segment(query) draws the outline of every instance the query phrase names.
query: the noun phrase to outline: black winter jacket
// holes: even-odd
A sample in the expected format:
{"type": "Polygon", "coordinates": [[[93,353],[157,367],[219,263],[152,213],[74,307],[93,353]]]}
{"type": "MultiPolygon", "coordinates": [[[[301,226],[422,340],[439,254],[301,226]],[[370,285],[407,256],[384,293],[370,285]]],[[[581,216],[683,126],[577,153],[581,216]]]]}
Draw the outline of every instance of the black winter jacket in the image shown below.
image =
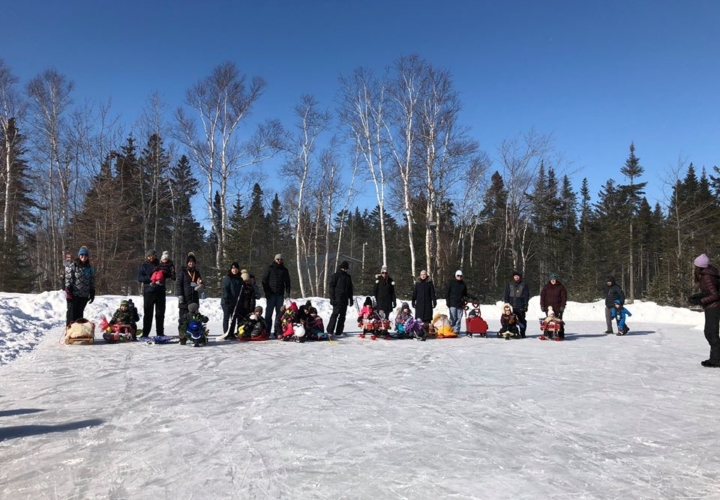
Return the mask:
{"type": "Polygon", "coordinates": [[[289,296],[291,289],[291,283],[288,269],[282,263],[278,264],[277,262],[273,261],[268,267],[264,273],[262,279],[262,286],[266,297],[270,297],[272,295],[284,295],[289,296]]]}
{"type": "Polygon", "coordinates": [[[138,276],[138,282],[144,283],[143,289],[143,293],[160,293],[165,294],[166,289],[164,284],[151,284],[151,277],[154,272],[160,270],[159,262],[156,258],[154,261],[146,261],[141,265],[138,276]]]}
{"type": "Polygon", "coordinates": [[[468,294],[467,287],[463,280],[458,280],[454,278],[449,284],[447,289],[446,296],[447,306],[452,307],[459,308],[463,307],[463,299],[467,298],[468,294]]]}
{"type": "Polygon", "coordinates": [[[604,286],[604,291],[605,303],[607,308],[614,309],[616,300],[620,300],[622,306],[625,301],[625,295],[622,289],[616,283],[614,277],[608,277],[607,281],[612,282],[609,287],[606,283],[604,286]]]}
{"type": "Polygon", "coordinates": [[[387,318],[395,306],[396,300],[394,281],[388,274],[385,279],[382,275],[376,279],[373,291],[373,295],[376,299],[377,307],[378,310],[384,311],[387,318]]]}
{"type": "Polygon", "coordinates": [[[412,307],[415,309],[416,317],[426,322],[432,320],[433,310],[437,305],[437,300],[433,282],[428,277],[424,280],[420,279],[416,282],[412,298],[412,307]]]}
{"type": "Polygon", "coordinates": [[[529,289],[522,279],[517,282],[513,281],[507,284],[504,296],[504,302],[508,303],[512,306],[514,311],[525,311],[528,309],[529,297],[529,289]]]}
{"type": "Polygon", "coordinates": [[[199,303],[199,295],[195,290],[191,283],[196,283],[198,279],[201,279],[201,273],[195,266],[191,269],[184,265],[177,277],[177,296],[183,299],[179,306],[184,307],[191,303],[199,303]]]}
{"type": "Polygon", "coordinates": [[[345,271],[339,270],[332,275],[329,284],[329,296],[333,306],[340,306],[344,303],[352,306],[353,294],[354,294],[352,280],[351,276],[345,271]]]}

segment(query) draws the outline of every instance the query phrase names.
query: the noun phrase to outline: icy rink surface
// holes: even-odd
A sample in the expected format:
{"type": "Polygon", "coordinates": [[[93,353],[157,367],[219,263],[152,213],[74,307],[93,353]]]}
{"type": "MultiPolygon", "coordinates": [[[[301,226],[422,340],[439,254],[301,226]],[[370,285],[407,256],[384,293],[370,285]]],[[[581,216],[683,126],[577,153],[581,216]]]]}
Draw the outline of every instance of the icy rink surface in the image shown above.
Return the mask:
{"type": "MultiPolygon", "coordinates": [[[[4,358],[0,373],[0,499],[446,499],[720,499],[719,407],[720,371],[699,365],[709,351],[701,330],[702,314],[645,304],[630,305],[629,336],[605,336],[602,309],[587,303],[568,306],[566,342],[538,342],[537,320],[532,321],[525,340],[466,338],[427,341],[358,339],[354,308],[349,310],[346,330],[350,335],[335,343],[211,342],[205,347],[142,344],[67,346],[60,344],[62,326],[42,330],[63,305],[52,293],[48,297],[1,294],[0,301],[15,319],[25,313],[32,328],[5,331],[5,337],[27,335],[30,340],[0,343],[0,352],[13,346],[20,354],[4,358]],[[695,322],[689,326],[649,321],[686,315],[695,322]]],[[[492,331],[498,328],[499,305],[482,306],[492,331]]],[[[97,313],[116,308],[118,296],[96,300],[97,313]]],[[[212,312],[211,331],[220,332],[220,317],[212,312]]],[[[314,299],[326,322],[330,306],[314,299]]],[[[170,332],[178,315],[165,321],[170,332]]],[[[13,318],[3,316],[0,321],[9,326],[13,318]]]]}

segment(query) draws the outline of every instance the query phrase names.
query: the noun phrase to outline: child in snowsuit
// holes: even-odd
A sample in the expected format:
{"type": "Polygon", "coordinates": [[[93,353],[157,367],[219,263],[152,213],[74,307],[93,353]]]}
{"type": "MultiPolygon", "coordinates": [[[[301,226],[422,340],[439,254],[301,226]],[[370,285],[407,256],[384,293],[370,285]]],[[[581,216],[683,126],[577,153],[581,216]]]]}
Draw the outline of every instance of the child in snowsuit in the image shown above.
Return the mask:
{"type": "Polygon", "coordinates": [[[509,303],[505,303],[503,307],[503,311],[500,319],[501,327],[500,331],[498,333],[498,337],[504,336],[507,340],[512,336],[516,337],[520,335],[518,324],[518,317],[513,311],[512,307],[509,303]]]}
{"type": "Polygon", "coordinates": [[[176,280],[176,270],[174,264],[174,262],[170,259],[168,251],[164,251],[162,254],[159,265],[158,264],[159,269],[163,271],[165,279],[170,279],[174,281],[176,280]]]}
{"type": "Polygon", "coordinates": [[[299,310],[295,302],[291,302],[289,307],[286,308],[282,315],[280,323],[281,325],[281,333],[279,337],[283,340],[290,340],[294,333],[293,325],[296,323],[296,319],[298,315],[299,310]]]}
{"type": "Polygon", "coordinates": [[[254,338],[256,339],[265,335],[266,333],[266,328],[265,321],[262,314],[263,310],[262,306],[256,306],[252,314],[244,321],[242,326],[243,328],[240,338],[244,340],[250,340],[254,338]]]}
{"type": "Polygon", "coordinates": [[[206,324],[209,320],[209,318],[199,313],[199,307],[197,303],[192,303],[188,305],[188,312],[180,318],[179,336],[181,345],[185,345],[189,337],[194,342],[194,346],[197,347],[202,343],[207,343],[207,333],[208,335],[206,324]],[[188,332],[193,326],[197,327],[199,322],[200,326],[200,331],[188,332]]]}
{"type": "Polygon", "coordinates": [[[619,300],[615,300],[614,307],[614,315],[617,322],[618,330],[617,336],[625,335],[630,331],[626,323],[627,316],[633,316],[629,310],[622,306],[622,302],[619,300]]]}
{"type": "Polygon", "coordinates": [[[414,319],[410,311],[410,307],[408,303],[404,302],[401,305],[401,309],[396,315],[394,320],[395,322],[395,328],[399,335],[406,335],[405,325],[409,319],[414,319]]]}
{"type": "Polygon", "coordinates": [[[365,316],[372,311],[373,307],[372,297],[366,297],[365,302],[364,300],[363,306],[358,313],[358,317],[357,319],[358,323],[358,327],[363,328],[364,320],[365,316]]]}
{"type": "Polygon", "coordinates": [[[542,340],[546,340],[547,338],[554,339],[561,342],[564,338],[564,333],[562,329],[563,322],[562,319],[556,316],[552,306],[548,306],[547,311],[547,317],[542,321],[541,328],[543,332],[540,338],[542,340]]]}
{"type": "Polygon", "coordinates": [[[481,317],[481,313],[480,306],[479,302],[477,300],[473,300],[472,303],[472,308],[469,309],[468,314],[468,318],[481,317]]]}
{"type": "MultiPolygon", "coordinates": [[[[131,300],[122,300],[118,309],[116,310],[111,319],[107,330],[103,335],[106,341],[114,341],[121,340],[114,335],[105,336],[105,333],[120,333],[119,329],[125,327],[129,328],[129,332],[122,332],[125,333],[129,333],[133,341],[138,339],[136,338],[137,326],[137,322],[139,319],[138,313],[131,300]],[[117,327],[113,328],[114,325],[118,325],[117,327]]],[[[127,340],[127,338],[123,338],[123,340],[127,340]]]]}
{"type": "Polygon", "coordinates": [[[325,331],[323,319],[318,314],[316,307],[309,307],[309,316],[306,322],[306,338],[313,340],[329,340],[329,335],[325,331]]]}

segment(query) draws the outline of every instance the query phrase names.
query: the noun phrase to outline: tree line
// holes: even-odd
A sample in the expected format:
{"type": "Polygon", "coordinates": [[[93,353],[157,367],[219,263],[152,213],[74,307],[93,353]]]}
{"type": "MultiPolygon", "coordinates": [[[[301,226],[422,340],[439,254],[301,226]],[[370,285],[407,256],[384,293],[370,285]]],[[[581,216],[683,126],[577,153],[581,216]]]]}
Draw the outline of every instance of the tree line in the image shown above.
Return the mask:
{"type": "Polygon", "coordinates": [[[324,109],[312,95],[301,95],[290,123],[251,117],[259,111],[267,81],[241,73],[232,61],[221,64],[186,90],[185,101],[172,112],[156,93],[150,95],[137,122],[128,132],[108,104],[77,103],[72,80],[51,68],[21,85],[6,63],[0,59],[0,150],[2,157],[0,204],[2,211],[0,290],[11,292],[36,292],[59,288],[65,252],[87,245],[97,270],[97,293],[138,293],[137,270],[147,249],[168,250],[179,268],[190,250],[196,254],[210,293],[216,293],[230,263],[236,261],[259,276],[277,253],[283,253],[299,296],[326,296],[329,277],[340,260],[349,260],[359,294],[369,294],[381,266],[387,265],[396,282],[399,296],[409,296],[419,270],[426,269],[441,291],[456,269],[462,269],[472,295],[487,301],[499,299],[514,270],[522,271],[534,294],[538,293],[551,271],[558,273],[574,301],[596,299],[607,275],[612,274],[629,296],[681,306],[690,291],[692,258],[702,252],[712,255],[718,246],[720,170],[679,163],[663,182],[668,198],[652,207],[645,196],[644,168],[630,140],[626,163],[616,166],[618,181],[609,178],[593,201],[586,179],[574,187],[548,135],[532,131],[502,141],[494,158],[480,149],[478,139],[461,121],[462,103],[449,72],[413,55],[398,58],[380,74],[363,67],[339,78],[336,109],[324,109]],[[360,210],[356,199],[365,188],[373,194],[375,208],[360,210]],[[278,176],[257,173],[270,159],[282,165],[278,176]]]}

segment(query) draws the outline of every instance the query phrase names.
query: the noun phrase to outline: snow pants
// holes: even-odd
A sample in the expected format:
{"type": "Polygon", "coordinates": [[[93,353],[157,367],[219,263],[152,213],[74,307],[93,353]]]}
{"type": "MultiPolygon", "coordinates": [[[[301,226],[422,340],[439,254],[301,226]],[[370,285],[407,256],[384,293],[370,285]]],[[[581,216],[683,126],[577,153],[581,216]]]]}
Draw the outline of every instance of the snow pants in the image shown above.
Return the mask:
{"type": "Polygon", "coordinates": [[[705,337],[710,346],[710,354],[709,361],[713,364],[720,364],[720,308],[709,308],[704,310],[705,318],[705,325],[704,329],[705,337]]]}

